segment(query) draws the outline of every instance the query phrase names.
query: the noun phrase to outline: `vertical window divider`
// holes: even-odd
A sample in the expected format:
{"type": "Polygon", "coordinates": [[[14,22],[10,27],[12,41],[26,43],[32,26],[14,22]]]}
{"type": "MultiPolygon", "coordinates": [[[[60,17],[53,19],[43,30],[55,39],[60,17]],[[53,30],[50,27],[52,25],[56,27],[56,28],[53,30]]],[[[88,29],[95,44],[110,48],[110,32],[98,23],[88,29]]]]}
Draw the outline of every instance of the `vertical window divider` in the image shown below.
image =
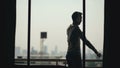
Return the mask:
{"type": "Polygon", "coordinates": [[[28,40],[27,53],[27,65],[29,68],[30,64],[30,32],[31,20],[31,0],[28,0],[28,40]]]}
{"type": "MultiPolygon", "coordinates": [[[[84,20],[86,20],[85,17],[85,11],[86,7],[85,9],[86,5],[85,7],[86,3],[85,5],[86,0],[83,0],[83,35],[85,39],[85,28],[86,24],[85,26],[86,21],[84,20]]],[[[85,68],[85,57],[86,59],[85,54],[86,52],[85,41],[83,41],[83,68],[85,68]]]]}

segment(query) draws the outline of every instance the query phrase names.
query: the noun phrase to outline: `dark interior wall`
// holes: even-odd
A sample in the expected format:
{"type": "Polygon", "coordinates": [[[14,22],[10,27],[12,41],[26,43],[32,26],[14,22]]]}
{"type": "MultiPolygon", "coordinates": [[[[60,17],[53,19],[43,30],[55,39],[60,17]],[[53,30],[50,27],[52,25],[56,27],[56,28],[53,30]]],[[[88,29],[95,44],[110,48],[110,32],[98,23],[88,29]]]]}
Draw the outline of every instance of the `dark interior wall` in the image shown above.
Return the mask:
{"type": "Polygon", "coordinates": [[[104,44],[103,57],[103,68],[109,68],[110,66],[109,67],[110,63],[109,64],[110,56],[109,58],[110,54],[110,50],[111,52],[110,47],[113,45],[110,45],[110,38],[111,34],[110,30],[111,32],[110,28],[112,28],[110,26],[112,22],[109,20],[111,20],[110,17],[111,13],[109,12],[110,8],[109,6],[110,4],[109,5],[108,0],[106,0],[105,3],[105,16],[104,20],[105,18],[104,25],[104,44]]]}
{"type": "Polygon", "coordinates": [[[119,12],[120,13],[119,7],[120,5],[119,0],[105,0],[105,17],[104,32],[104,44],[103,59],[103,68],[118,68],[119,66],[119,64],[120,60],[119,62],[120,55],[119,57],[120,52],[119,54],[120,50],[120,48],[119,44],[120,46],[119,42],[120,44],[119,38],[120,33],[119,35],[120,31],[119,33],[120,29],[119,31],[120,27],[119,29],[120,26],[119,25],[120,20],[119,17],[120,19],[119,15],[120,16],[119,12]]]}
{"type": "Polygon", "coordinates": [[[2,39],[2,44],[0,44],[1,46],[0,50],[1,54],[1,58],[0,59],[2,59],[2,63],[1,61],[0,65],[8,66],[12,66],[14,62],[14,54],[15,40],[15,34],[16,20],[16,0],[2,0],[2,7],[1,5],[2,9],[3,12],[2,13],[1,19],[2,18],[1,22],[2,26],[1,24],[2,30],[1,34],[2,32],[1,38],[2,36],[1,41],[2,39]]]}

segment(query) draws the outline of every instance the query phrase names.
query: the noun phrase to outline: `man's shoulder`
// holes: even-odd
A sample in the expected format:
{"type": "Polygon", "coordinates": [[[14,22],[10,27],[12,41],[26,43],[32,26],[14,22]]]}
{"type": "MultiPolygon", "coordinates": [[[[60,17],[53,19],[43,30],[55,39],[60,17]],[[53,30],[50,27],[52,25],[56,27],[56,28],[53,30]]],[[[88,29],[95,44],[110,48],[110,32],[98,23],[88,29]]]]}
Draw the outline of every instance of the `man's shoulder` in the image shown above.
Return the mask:
{"type": "Polygon", "coordinates": [[[69,25],[67,29],[68,30],[72,29],[74,27],[71,25],[69,25]]]}
{"type": "Polygon", "coordinates": [[[67,31],[74,31],[77,32],[75,31],[79,32],[80,31],[81,32],[80,28],[78,26],[70,25],[67,29],[67,31]]]}
{"type": "Polygon", "coordinates": [[[80,31],[80,29],[77,25],[76,27],[75,25],[74,30],[79,31],[80,31]]]}

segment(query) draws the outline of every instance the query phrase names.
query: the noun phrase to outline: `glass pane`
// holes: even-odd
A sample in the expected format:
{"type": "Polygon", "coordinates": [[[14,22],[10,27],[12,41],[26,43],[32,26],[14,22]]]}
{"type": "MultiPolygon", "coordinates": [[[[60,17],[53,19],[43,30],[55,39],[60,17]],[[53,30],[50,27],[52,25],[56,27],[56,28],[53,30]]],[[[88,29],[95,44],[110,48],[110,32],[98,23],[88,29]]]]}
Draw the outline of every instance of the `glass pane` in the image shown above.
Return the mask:
{"type": "MultiPolygon", "coordinates": [[[[71,16],[74,11],[78,11],[82,12],[82,0],[32,0],[31,9],[32,10],[31,17],[31,59],[41,58],[48,59],[65,59],[66,52],[67,50],[67,45],[68,47],[67,43],[66,30],[71,23],[72,25],[72,21],[71,16]],[[41,39],[41,32],[47,32],[47,38],[41,39]],[[41,49],[43,49],[43,54],[40,53],[41,49]],[[32,57],[33,56],[35,57],[32,57]]],[[[46,62],[46,64],[50,64],[50,62],[46,62]]],[[[42,62],[37,62],[38,64],[41,63],[42,65],[42,62]]],[[[51,64],[56,64],[53,62],[51,62],[51,64]]],[[[45,64],[44,61],[43,64],[45,64]]]]}
{"type": "MultiPolygon", "coordinates": [[[[15,59],[20,59],[25,58],[26,60],[27,56],[27,35],[28,29],[27,31],[28,21],[28,0],[16,0],[16,29],[15,44],[15,59]]],[[[27,62],[20,62],[22,63],[17,63],[20,64],[24,64],[27,62]]]]}
{"type": "MultiPolygon", "coordinates": [[[[104,0],[86,0],[86,34],[87,38],[93,45],[102,55],[103,53],[103,43],[104,35],[103,37],[104,33],[104,0]]],[[[97,59],[104,59],[101,57],[102,58],[98,58],[94,52],[88,48],[86,46],[86,59],[94,59],[92,60],[97,59]]],[[[100,62],[89,62],[85,65],[90,66],[100,66],[103,64],[100,62]]]]}

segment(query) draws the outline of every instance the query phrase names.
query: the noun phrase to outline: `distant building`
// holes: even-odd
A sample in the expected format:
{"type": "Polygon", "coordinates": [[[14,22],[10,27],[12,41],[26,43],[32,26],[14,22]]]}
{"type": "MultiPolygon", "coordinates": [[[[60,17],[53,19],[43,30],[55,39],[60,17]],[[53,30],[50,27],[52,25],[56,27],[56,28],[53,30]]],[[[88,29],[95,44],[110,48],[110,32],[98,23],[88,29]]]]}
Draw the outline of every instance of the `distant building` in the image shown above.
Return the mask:
{"type": "Polygon", "coordinates": [[[30,55],[34,55],[38,54],[38,51],[33,48],[35,47],[32,47],[31,50],[30,55]]]}
{"type": "Polygon", "coordinates": [[[44,45],[43,49],[43,53],[46,55],[48,55],[48,49],[46,45],[44,45]]]}
{"type": "Polygon", "coordinates": [[[26,57],[27,55],[27,49],[23,49],[22,51],[22,55],[20,56],[24,56],[23,58],[25,57],[26,59],[25,55],[26,57]]]}
{"type": "Polygon", "coordinates": [[[15,49],[15,58],[18,58],[16,57],[21,55],[21,48],[18,46],[16,46],[15,49]]]}
{"type": "Polygon", "coordinates": [[[58,55],[58,47],[56,45],[54,49],[51,53],[53,55],[58,55]]]}

